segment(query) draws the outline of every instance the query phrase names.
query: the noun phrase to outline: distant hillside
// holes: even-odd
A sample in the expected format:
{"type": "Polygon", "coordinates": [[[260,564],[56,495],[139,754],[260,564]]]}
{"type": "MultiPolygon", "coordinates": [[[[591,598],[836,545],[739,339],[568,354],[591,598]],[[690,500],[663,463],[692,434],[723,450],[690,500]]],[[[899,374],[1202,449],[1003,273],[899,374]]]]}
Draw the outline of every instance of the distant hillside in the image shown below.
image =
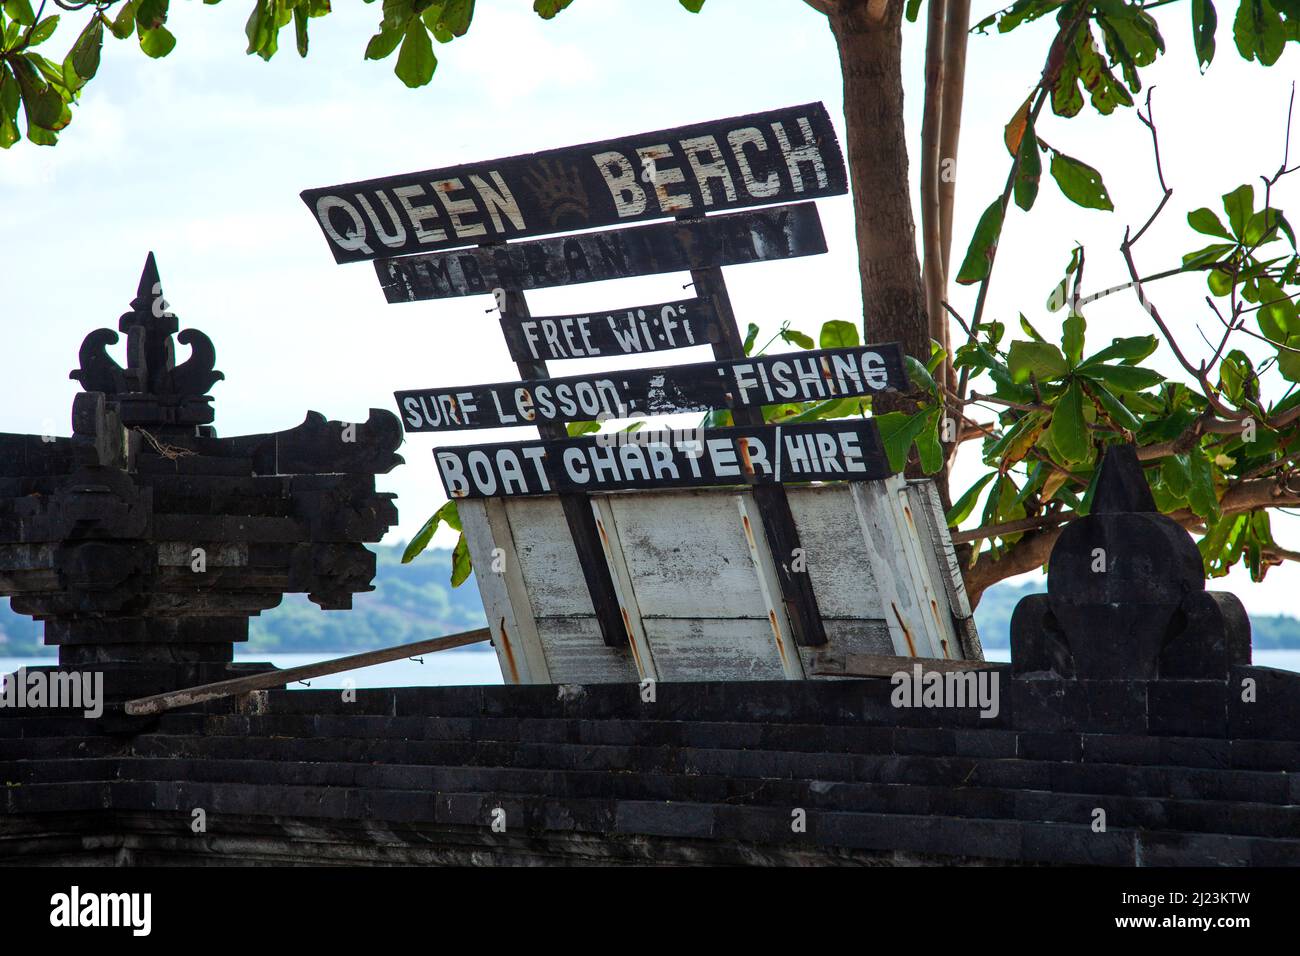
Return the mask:
{"type": "MultiPolygon", "coordinates": [[[[403,546],[371,546],[377,555],[376,591],[355,595],[352,611],[322,611],[300,594],[286,595],[280,606],[251,619],[249,642],[241,649],[252,652],[353,652],[415,641],[483,626],[486,619],[472,578],[455,590],[449,585],[450,550],[430,549],[407,566],[400,563],[403,546]]],[[[13,613],[7,600],[0,600],[0,656],[35,656],[55,653],[41,643],[41,625],[13,613]]]]}
{"type": "MultiPolygon", "coordinates": [[[[415,641],[482,626],[486,623],[472,578],[456,590],[449,585],[450,552],[431,548],[409,565],[400,564],[401,546],[375,546],[379,565],[373,592],[356,595],[352,612],[318,610],[304,595],[287,595],[281,606],[252,619],[249,642],[244,649],[253,652],[351,652],[415,641]]],[[[1009,642],[1009,622],[1016,603],[1025,595],[1045,590],[1040,582],[1017,586],[1003,583],[988,589],[975,615],[986,647],[1006,647],[1009,642]]],[[[7,600],[0,600],[0,656],[40,656],[54,653],[40,642],[41,626],[12,612],[7,600]]],[[[1300,619],[1279,615],[1252,617],[1254,647],[1258,649],[1300,649],[1300,619]]]]}

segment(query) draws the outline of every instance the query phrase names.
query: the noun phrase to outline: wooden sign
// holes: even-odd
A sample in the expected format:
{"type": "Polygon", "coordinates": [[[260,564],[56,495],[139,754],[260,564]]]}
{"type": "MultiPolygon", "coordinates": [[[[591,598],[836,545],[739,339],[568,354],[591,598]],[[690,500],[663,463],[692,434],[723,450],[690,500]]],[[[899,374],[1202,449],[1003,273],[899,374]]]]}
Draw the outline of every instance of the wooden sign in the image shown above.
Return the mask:
{"type": "Polygon", "coordinates": [[[501,325],[512,359],[518,362],[546,361],[558,359],[632,355],[716,343],[722,338],[716,308],[711,297],[684,300],[610,311],[558,316],[532,316],[523,318],[503,314],[501,325]]]}
{"type": "Polygon", "coordinates": [[[309,190],[300,195],[315,216],[337,262],[352,262],[687,214],[700,214],[847,193],[846,169],[833,126],[823,104],[815,103],[550,151],[309,190]]]}
{"type": "Polygon", "coordinates": [[[622,432],[556,441],[533,441],[436,448],[433,454],[448,497],[455,499],[643,489],[883,478],[892,473],[873,419],[857,420],[703,430],[688,429],[622,432]]]}
{"type": "Polygon", "coordinates": [[[388,303],[395,303],[490,293],[496,288],[533,289],[821,254],[827,249],[816,207],[810,202],[773,208],[606,231],[376,261],[374,266],[388,303]]]}
{"type": "Polygon", "coordinates": [[[907,387],[902,348],[896,343],[763,356],[734,361],[698,363],[664,368],[624,370],[550,379],[453,388],[398,391],[395,395],[407,432],[441,431],[625,418],[637,415],[680,413],[851,397],[907,387]]]}

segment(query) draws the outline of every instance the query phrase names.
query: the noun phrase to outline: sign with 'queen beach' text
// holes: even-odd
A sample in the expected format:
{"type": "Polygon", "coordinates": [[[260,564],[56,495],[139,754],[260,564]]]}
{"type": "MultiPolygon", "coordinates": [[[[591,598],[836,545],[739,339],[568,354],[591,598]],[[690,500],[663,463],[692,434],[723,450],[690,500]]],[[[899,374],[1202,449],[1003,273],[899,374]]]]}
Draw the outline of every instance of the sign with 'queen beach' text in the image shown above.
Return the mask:
{"type": "Polygon", "coordinates": [[[847,175],[836,135],[824,105],[815,103],[538,153],[307,190],[300,195],[315,216],[337,262],[360,261],[687,214],[694,215],[847,193],[847,175]]]}

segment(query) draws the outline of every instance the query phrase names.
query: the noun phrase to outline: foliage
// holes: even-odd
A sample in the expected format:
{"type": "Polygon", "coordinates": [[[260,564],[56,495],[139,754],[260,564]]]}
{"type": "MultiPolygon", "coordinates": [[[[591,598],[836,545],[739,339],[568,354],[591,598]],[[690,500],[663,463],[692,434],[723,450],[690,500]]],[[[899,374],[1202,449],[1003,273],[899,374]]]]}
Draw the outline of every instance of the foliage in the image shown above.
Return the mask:
{"type": "MultiPolygon", "coordinates": [[[[956,528],[984,501],[976,529],[966,533],[977,592],[988,582],[1042,563],[1044,532],[1088,511],[1100,453],[1108,443],[1136,442],[1158,507],[1198,534],[1207,575],[1220,576],[1241,561],[1258,581],[1272,564],[1299,557],[1273,541],[1268,508],[1300,503],[1294,463],[1300,415],[1300,320],[1295,303],[1300,265],[1292,226],[1272,202],[1271,189],[1288,170],[1286,155],[1276,173],[1263,178],[1263,196],[1247,183],[1222,195],[1222,213],[1203,207],[1188,213],[1189,236],[1181,267],[1144,277],[1136,267],[1133,249],[1173,195],[1165,183],[1150,97],[1138,117],[1151,134],[1160,193],[1155,210],[1141,227],[1127,232],[1120,249],[1132,282],[1092,296],[1081,295],[1085,250],[1076,247],[1046,306],[1062,320],[1050,342],[1020,314],[1020,338],[1007,339],[1005,323],[985,319],[982,311],[1010,201],[1027,212],[1035,205],[1045,154],[1052,177],[1065,197],[1083,208],[1114,211],[1100,171],[1048,144],[1039,127],[1044,106],[1064,120],[1081,113],[1086,101],[1104,116],[1132,106],[1145,69],[1166,49],[1151,7],[1167,13],[1171,1],[1144,4],[1110,0],[1020,0],[975,26],[1004,33],[1054,13],[1057,25],[1040,80],[1007,122],[1003,137],[1012,160],[1004,193],[990,204],[973,233],[957,282],[979,285],[976,310],[954,359],[962,384],[946,403],[962,416],[962,432],[982,433],[982,461],[991,470],[957,498],[947,517],[956,528]],[[1151,298],[1152,282],[1202,272],[1208,289],[1209,357],[1194,364],[1151,298]],[[1084,306],[1093,299],[1129,289],[1156,334],[1128,336],[1087,354],[1084,306]],[[1168,380],[1145,365],[1161,344],[1186,373],[1184,381],[1168,380]],[[996,421],[976,423],[966,413],[991,406],[996,421]],[[1256,358],[1233,344],[1246,337],[1256,358]],[[1022,559],[990,567],[1012,552],[1022,559]],[[972,389],[980,378],[985,394],[972,389]]],[[[1300,5],[1243,0],[1235,16],[1234,37],[1240,56],[1272,66],[1287,41],[1300,41],[1300,5]]],[[[1198,62],[1203,71],[1213,62],[1216,12],[1211,0],[1189,3],[1198,62]]]]}
{"type": "MultiPolygon", "coordinates": [[[[36,145],[56,145],[59,133],[72,121],[71,109],[84,87],[98,72],[106,32],[121,41],[134,35],[143,53],[152,58],[166,57],[178,44],[166,24],[171,0],[90,0],[85,4],[68,4],[64,9],[90,10],[68,52],[60,59],[48,50],[65,14],[44,17],[45,0],[34,10],[30,0],[0,0],[0,148],[7,149],[22,138],[19,115],[28,140],[36,145]]],[[[366,44],[363,57],[370,60],[387,59],[396,51],[394,73],[408,87],[417,88],[430,82],[438,65],[432,39],[445,44],[469,32],[476,0],[382,0],[379,28],[366,44]]],[[[331,14],[331,0],[255,0],[246,25],[247,53],[269,61],[278,51],[283,30],[292,24],[294,44],[300,56],[309,54],[309,21],[331,14]]],[[[533,10],[544,19],[551,19],[573,0],[534,0],[533,10]]],[[[679,0],[681,7],[698,14],[705,0],[679,0]]],[[[210,6],[221,0],[203,0],[210,6]]]]}

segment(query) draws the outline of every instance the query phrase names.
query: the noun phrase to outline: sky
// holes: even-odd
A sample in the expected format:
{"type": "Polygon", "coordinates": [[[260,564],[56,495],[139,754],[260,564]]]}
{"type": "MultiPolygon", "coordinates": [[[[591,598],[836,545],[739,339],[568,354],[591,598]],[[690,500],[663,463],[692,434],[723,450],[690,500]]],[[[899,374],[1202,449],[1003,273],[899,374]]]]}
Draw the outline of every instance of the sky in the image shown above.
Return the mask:
{"type": "MultiPolygon", "coordinates": [[[[167,301],[182,323],[209,333],[226,379],[214,388],[217,433],[226,436],[293,428],[310,408],[336,420],[363,421],[372,407],[394,410],[393,390],[517,379],[487,296],[388,306],[369,264],[335,265],[300,190],[512,155],[821,100],[843,134],[841,81],[835,46],[824,18],[799,0],[710,0],[696,17],[671,0],[579,0],[552,22],[539,20],[526,0],[479,0],[471,33],[435,50],[441,63],[431,85],[410,91],[391,73],[394,61],[366,62],[361,53],[380,16],[379,6],[339,0],[335,14],[311,23],[311,56],[298,59],[289,28],[270,64],[244,54],[248,0],[220,4],[174,3],[168,25],[179,41],[169,58],[151,62],[132,42],[107,41],[102,64],[56,149],[21,144],[0,155],[0,431],[69,435],[77,350],[86,332],[115,325],[134,293],[146,252],[156,251],[167,301]]],[[[1166,179],[1175,192],[1166,211],[1135,252],[1144,274],[1169,268],[1198,243],[1184,215],[1279,166],[1297,52],[1290,48],[1270,70],[1241,60],[1232,45],[1231,17],[1221,14],[1216,61],[1203,77],[1196,68],[1187,2],[1156,9],[1168,52],[1143,74],[1152,86],[1166,179]]],[[[1126,225],[1144,222],[1159,198],[1148,134],[1131,109],[1101,118],[1089,109],[1071,121],[1043,114],[1041,138],[1100,169],[1118,212],[1085,211],[1064,199],[1046,174],[1032,213],[1009,213],[985,316],[1013,323],[1021,311],[1050,339],[1059,334],[1059,316],[1044,305],[1077,241],[1087,248],[1086,294],[1128,280],[1118,246],[1126,225]]],[[[1044,21],[1009,34],[971,37],[957,179],[953,272],[981,212],[1000,192],[1009,165],[1001,130],[1037,80],[1053,25],[1044,21]]],[[[726,277],[739,320],[774,333],[782,321],[813,334],[825,319],[862,317],[850,198],[818,200],[830,251],[823,256],[729,268],[726,277]]],[[[434,444],[488,440],[473,434],[409,436],[401,451],[408,463],[378,482],[398,495],[400,523],[385,541],[408,539],[444,499],[430,456],[434,444]]],[[[681,299],[687,275],[665,275],[529,293],[533,314],[555,314],[681,299]]],[[[1214,337],[1202,278],[1178,277],[1147,290],[1196,359],[1210,355],[1196,328],[1214,337]]],[[[1298,566],[1282,566],[1257,586],[1241,571],[1210,586],[1237,592],[1254,613],[1297,612],[1298,566]]],[[[1085,307],[1091,352],[1114,337],[1155,331],[1131,293],[1105,298],[1085,307]]],[[[909,147],[919,143],[925,27],[904,24],[904,88],[909,147]]],[[[1277,516],[1274,529],[1282,545],[1300,549],[1300,519],[1277,516]]],[[[983,472],[973,442],[957,466],[955,489],[983,472]]],[[[81,16],[69,13],[51,45],[62,51],[72,44],[81,16]]],[[[973,287],[953,287],[949,297],[960,313],[973,311],[973,287]]],[[[1273,204],[1294,209],[1298,186],[1284,179],[1273,204]]],[[[1164,373],[1178,374],[1166,348],[1147,362],[1164,373]]],[[[590,364],[554,362],[552,375],[591,371],[590,364]]],[[[681,362],[709,360],[704,348],[674,354],[681,362]]],[[[502,430],[489,440],[531,437],[530,430],[502,430]]],[[[998,6],[977,1],[975,21],[998,6]]]]}

